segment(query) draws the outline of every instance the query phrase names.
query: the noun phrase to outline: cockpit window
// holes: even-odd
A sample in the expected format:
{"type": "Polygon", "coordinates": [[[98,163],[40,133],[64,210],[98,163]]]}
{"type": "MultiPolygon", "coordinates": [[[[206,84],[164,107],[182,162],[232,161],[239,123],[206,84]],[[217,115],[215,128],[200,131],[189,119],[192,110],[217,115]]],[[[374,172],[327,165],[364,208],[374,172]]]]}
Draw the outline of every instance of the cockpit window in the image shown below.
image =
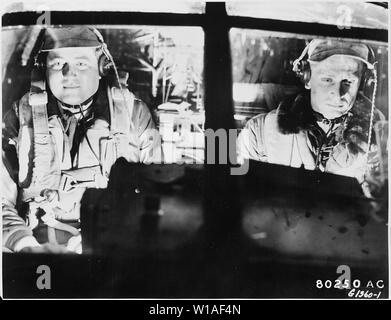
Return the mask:
{"type": "MultiPolygon", "coordinates": [[[[375,123],[384,123],[388,118],[388,49],[386,45],[376,42],[322,37],[318,38],[305,36],[235,28],[230,31],[232,62],[234,114],[237,127],[244,132],[239,135],[238,143],[239,157],[261,161],[321,171],[354,177],[360,174],[358,167],[352,164],[362,155],[362,166],[365,167],[365,157],[380,157],[376,153],[385,142],[376,140],[376,134],[386,139],[382,132],[375,133],[381,126],[375,123]],[[370,138],[370,153],[365,147],[368,143],[370,138]]],[[[388,162],[385,157],[382,162],[388,162]]]]}
{"type": "Polygon", "coordinates": [[[361,28],[382,29],[387,30],[388,26],[388,13],[386,8],[381,5],[372,3],[345,1],[312,1],[310,5],[308,1],[269,1],[250,2],[248,1],[229,1],[226,5],[228,15],[269,19],[304,22],[339,26],[341,28],[357,27],[361,28]]]}

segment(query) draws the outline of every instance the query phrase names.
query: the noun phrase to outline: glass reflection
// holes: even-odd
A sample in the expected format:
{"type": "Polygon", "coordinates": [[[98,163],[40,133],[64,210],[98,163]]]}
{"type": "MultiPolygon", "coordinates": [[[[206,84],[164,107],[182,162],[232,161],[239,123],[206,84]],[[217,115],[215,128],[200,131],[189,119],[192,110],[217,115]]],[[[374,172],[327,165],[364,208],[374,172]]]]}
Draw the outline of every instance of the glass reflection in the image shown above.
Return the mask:
{"type": "MultiPolygon", "coordinates": [[[[239,162],[249,159],[295,167],[299,167],[353,177],[361,183],[369,180],[374,170],[380,170],[374,127],[377,122],[386,120],[388,115],[387,64],[388,51],[386,46],[378,44],[340,39],[313,39],[291,35],[239,29],[233,29],[231,33],[233,64],[235,115],[238,127],[241,131],[237,142],[239,162]]],[[[383,151],[381,161],[387,160],[383,151]]]]}

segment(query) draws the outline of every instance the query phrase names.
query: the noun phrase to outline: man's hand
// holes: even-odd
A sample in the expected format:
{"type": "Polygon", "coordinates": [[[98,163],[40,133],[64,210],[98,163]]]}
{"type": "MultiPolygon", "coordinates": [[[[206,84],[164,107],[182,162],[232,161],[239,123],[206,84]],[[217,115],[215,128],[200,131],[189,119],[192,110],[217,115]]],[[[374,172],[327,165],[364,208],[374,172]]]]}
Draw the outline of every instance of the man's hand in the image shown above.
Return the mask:
{"type": "Polygon", "coordinates": [[[67,250],[67,248],[63,246],[49,243],[46,243],[41,245],[35,246],[29,246],[25,247],[18,252],[30,253],[45,254],[45,253],[58,254],[73,254],[74,252],[67,250]]]}

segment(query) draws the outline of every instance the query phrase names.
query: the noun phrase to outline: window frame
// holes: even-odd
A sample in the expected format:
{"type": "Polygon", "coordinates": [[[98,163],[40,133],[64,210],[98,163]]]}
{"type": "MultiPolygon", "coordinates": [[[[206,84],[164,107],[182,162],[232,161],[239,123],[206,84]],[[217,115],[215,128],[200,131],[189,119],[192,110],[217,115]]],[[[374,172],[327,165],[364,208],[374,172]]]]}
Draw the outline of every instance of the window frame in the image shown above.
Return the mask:
{"type": "MultiPolygon", "coordinates": [[[[232,88],[232,71],[229,32],[231,28],[241,28],[297,34],[310,36],[333,37],[374,41],[382,43],[388,43],[388,30],[353,27],[349,29],[340,29],[336,26],[317,23],[313,23],[233,16],[228,16],[226,11],[225,2],[206,2],[204,14],[160,13],[132,12],[93,12],[51,11],[51,24],[58,25],[65,24],[98,25],[111,24],[115,20],[115,25],[182,26],[202,27],[204,32],[204,73],[205,89],[204,93],[205,123],[205,129],[209,128],[214,130],[235,128],[234,121],[234,108],[232,88]]],[[[241,232],[241,211],[238,177],[230,175],[230,164],[219,164],[217,165],[205,165],[205,182],[203,198],[203,205],[204,228],[209,236],[215,239],[222,239],[224,235],[241,232]]],[[[15,12],[2,14],[2,27],[35,25],[37,20],[41,13],[35,12],[15,12]]],[[[215,149],[218,153],[218,142],[215,149]]]]}

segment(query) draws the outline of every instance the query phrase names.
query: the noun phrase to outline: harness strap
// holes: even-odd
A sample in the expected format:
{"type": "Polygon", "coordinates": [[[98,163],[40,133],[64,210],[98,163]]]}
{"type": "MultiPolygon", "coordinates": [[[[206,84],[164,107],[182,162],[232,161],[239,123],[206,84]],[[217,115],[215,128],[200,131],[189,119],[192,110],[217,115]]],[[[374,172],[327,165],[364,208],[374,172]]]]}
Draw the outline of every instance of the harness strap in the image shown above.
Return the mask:
{"type": "Polygon", "coordinates": [[[48,239],[49,243],[55,244],[59,244],[58,243],[56,236],[55,229],[53,227],[49,227],[48,225],[47,231],[48,239]]]}
{"type": "Polygon", "coordinates": [[[45,215],[41,217],[41,220],[49,227],[48,229],[49,231],[51,227],[52,228],[68,232],[72,234],[74,236],[76,236],[80,234],[79,230],[72,226],[55,219],[54,217],[47,213],[45,215]]]}
{"type": "Polygon", "coordinates": [[[110,106],[110,112],[111,122],[110,129],[113,134],[128,134],[133,127],[132,122],[133,109],[134,103],[134,96],[129,90],[125,89],[121,89],[114,87],[108,89],[108,95],[110,106]]]}
{"type": "Polygon", "coordinates": [[[31,77],[31,85],[29,97],[29,103],[32,108],[34,134],[49,134],[48,118],[47,111],[47,107],[48,99],[47,94],[45,90],[45,82],[40,75],[40,71],[33,69],[31,77]]]}
{"type": "Polygon", "coordinates": [[[33,128],[34,140],[34,157],[33,180],[37,185],[41,183],[42,189],[57,189],[60,176],[60,168],[59,163],[55,163],[53,167],[53,160],[56,162],[51,136],[49,130],[47,107],[48,100],[44,81],[39,71],[34,69],[32,73],[31,82],[31,86],[29,98],[29,103],[32,109],[33,128]]]}
{"type": "MultiPolygon", "coordinates": [[[[31,112],[33,135],[32,141],[33,151],[33,157],[27,161],[32,162],[26,165],[32,167],[31,174],[31,182],[23,188],[23,199],[27,200],[40,195],[44,189],[57,190],[61,174],[60,167],[52,137],[49,131],[47,108],[48,100],[44,81],[41,73],[36,68],[32,70],[31,79],[31,86],[28,101],[31,112]]],[[[23,162],[24,166],[27,164],[23,162]]]]}
{"type": "Polygon", "coordinates": [[[32,109],[33,126],[34,132],[34,137],[45,135],[49,135],[49,131],[48,118],[46,103],[47,103],[47,95],[45,91],[40,93],[30,93],[29,100],[29,104],[31,105],[32,109]]]}
{"type": "Polygon", "coordinates": [[[109,160],[103,163],[107,164],[106,172],[110,171],[111,166],[118,158],[123,157],[129,160],[131,151],[129,138],[135,128],[133,122],[133,115],[135,99],[134,95],[126,88],[108,87],[107,89],[107,93],[110,109],[110,138],[102,140],[101,151],[102,156],[109,160]],[[111,157],[105,157],[111,154],[111,157]]]}

